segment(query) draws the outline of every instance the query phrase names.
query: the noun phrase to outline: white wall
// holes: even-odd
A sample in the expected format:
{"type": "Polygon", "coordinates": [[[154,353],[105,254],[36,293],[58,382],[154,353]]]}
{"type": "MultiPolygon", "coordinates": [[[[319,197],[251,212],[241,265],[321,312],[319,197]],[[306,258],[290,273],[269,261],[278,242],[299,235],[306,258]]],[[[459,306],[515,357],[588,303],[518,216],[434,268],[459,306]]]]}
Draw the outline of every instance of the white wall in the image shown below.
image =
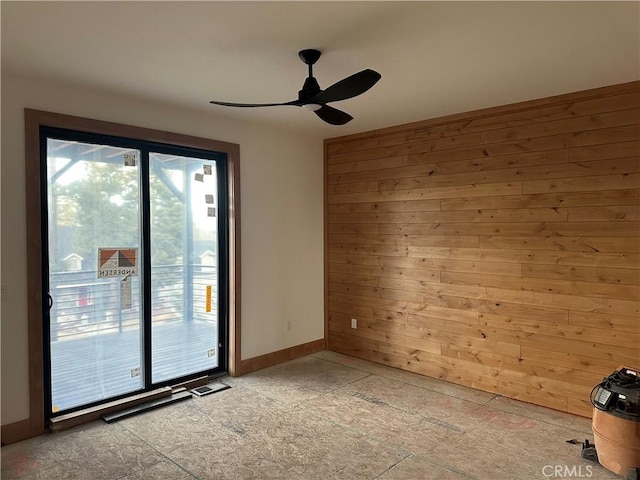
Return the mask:
{"type": "Polygon", "coordinates": [[[245,123],[233,122],[203,111],[187,110],[103,91],[91,91],[41,80],[2,76],[2,89],[1,270],[4,295],[1,314],[2,425],[29,418],[26,277],[26,219],[24,167],[24,107],[215,139],[239,144],[241,163],[242,358],[245,359],[322,338],[324,334],[323,311],[323,151],[321,139],[245,123]],[[292,321],[291,331],[286,330],[286,321],[292,321]]]}

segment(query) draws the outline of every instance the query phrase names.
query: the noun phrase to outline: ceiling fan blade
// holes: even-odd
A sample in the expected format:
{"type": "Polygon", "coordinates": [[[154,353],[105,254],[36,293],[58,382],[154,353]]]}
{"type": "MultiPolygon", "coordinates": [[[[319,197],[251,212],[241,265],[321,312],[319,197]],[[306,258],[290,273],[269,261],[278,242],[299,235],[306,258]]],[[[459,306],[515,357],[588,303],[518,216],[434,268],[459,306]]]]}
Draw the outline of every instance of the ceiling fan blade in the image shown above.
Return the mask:
{"type": "Polygon", "coordinates": [[[259,107],[282,106],[286,106],[290,105],[295,106],[300,106],[304,103],[299,100],[293,100],[293,101],[281,103],[254,104],[234,103],[230,102],[214,101],[210,101],[211,104],[226,106],[237,107],[259,107]]]}
{"type": "Polygon", "coordinates": [[[353,117],[347,113],[327,105],[323,105],[322,107],[314,111],[315,114],[324,121],[330,124],[335,125],[343,125],[347,123],[353,119],[353,117]]]}
{"type": "Polygon", "coordinates": [[[373,86],[382,77],[379,73],[370,69],[366,69],[343,79],[335,83],[311,98],[307,99],[306,103],[312,103],[323,104],[343,100],[357,96],[365,92],[373,86]]]}

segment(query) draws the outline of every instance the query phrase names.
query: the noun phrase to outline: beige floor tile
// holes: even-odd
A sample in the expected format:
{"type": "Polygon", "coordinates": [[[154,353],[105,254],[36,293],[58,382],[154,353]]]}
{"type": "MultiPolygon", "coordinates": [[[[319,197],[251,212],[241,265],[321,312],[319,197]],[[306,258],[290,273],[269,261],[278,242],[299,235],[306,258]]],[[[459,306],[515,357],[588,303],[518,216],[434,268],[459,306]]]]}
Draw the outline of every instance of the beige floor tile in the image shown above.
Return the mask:
{"type": "Polygon", "coordinates": [[[448,418],[438,418],[434,415],[423,415],[395,407],[379,397],[373,397],[373,393],[353,395],[353,393],[341,390],[321,397],[308,402],[301,408],[308,413],[324,418],[352,431],[359,432],[388,444],[410,452],[429,450],[443,444],[454,442],[457,436],[464,434],[465,426],[453,422],[448,418]]]}
{"type": "Polygon", "coordinates": [[[2,480],[53,480],[62,479],[103,480],[273,479],[408,480],[544,480],[550,478],[589,478],[595,480],[621,479],[602,467],[580,458],[581,446],[568,444],[566,439],[592,440],[591,420],[511,400],[331,352],[318,353],[238,378],[223,378],[232,388],[204,397],[198,397],[110,424],[100,422],[2,447],[2,480]]]}
{"type": "Polygon", "coordinates": [[[497,396],[487,403],[487,406],[500,410],[516,414],[533,419],[560,426],[570,427],[576,418],[574,415],[527,403],[499,396],[497,396]]]}
{"type": "Polygon", "coordinates": [[[241,377],[225,378],[223,382],[233,385],[243,386],[276,399],[285,404],[294,405],[369,375],[368,373],[325,361],[312,356],[307,356],[290,362],[261,370],[241,377]]]}
{"type": "Polygon", "coordinates": [[[584,435],[593,436],[592,425],[592,419],[588,418],[575,416],[571,424],[571,429],[575,430],[582,433],[584,435]]]}
{"type": "Polygon", "coordinates": [[[198,398],[197,396],[193,398],[194,404],[197,408],[212,415],[229,418],[236,417],[254,416],[263,411],[271,411],[280,412],[288,410],[290,406],[284,404],[276,399],[268,397],[252,388],[239,385],[236,385],[231,388],[217,393],[198,398]]]}
{"type": "Polygon", "coordinates": [[[498,479],[527,480],[548,478],[544,475],[558,466],[574,469],[594,479],[611,479],[611,474],[601,467],[585,460],[580,457],[580,448],[565,442],[569,430],[559,427],[554,427],[541,422],[524,429],[512,430],[491,426],[469,431],[455,439],[451,444],[420,453],[439,464],[481,479],[498,479]]]}
{"type": "Polygon", "coordinates": [[[476,424],[470,421],[469,417],[472,412],[479,409],[481,405],[454,397],[404,383],[393,379],[372,375],[347,385],[321,397],[307,401],[301,408],[312,409],[336,422],[344,423],[346,418],[363,417],[355,420],[365,420],[363,414],[368,414],[373,421],[386,423],[389,415],[395,415],[407,417],[416,417],[410,422],[415,423],[417,419],[427,418],[435,425],[444,430],[461,431],[471,428],[475,428],[476,424]]]}
{"type": "Polygon", "coordinates": [[[401,462],[379,477],[380,480],[423,480],[427,479],[432,480],[471,480],[475,478],[462,473],[453,471],[438,465],[420,456],[412,455],[401,462]]]}
{"type": "Polygon", "coordinates": [[[282,414],[261,425],[259,431],[256,425],[243,425],[243,431],[235,433],[242,441],[242,448],[229,449],[213,436],[199,438],[190,444],[183,445],[168,454],[171,459],[200,479],[319,479],[329,478],[352,479],[369,479],[374,478],[404,458],[407,453],[380,443],[317,418],[295,411],[282,414]]]}
{"type": "Polygon", "coordinates": [[[145,469],[161,461],[163,457],[147,444],[117,424],[107,425],[100,421],[65,431],[41,436],[2,448],[2,479],[69,479],[87,480],[118,479],[128,474],[145,469]]]}
{"type": "Polygon", "coordinates": [[[223,416],[210,414],[200,409],[196,401],[188,400],[179,404],[172,405],[120,421],[119,424],[152,447],[165,455],[169,455],[174,451],[184,448],[188,449],[195,444],[203,442],[216,446],[221,455],[242,447],[243,439],[238,434],[240,427],[236,426],[223,416]]]}
{"type": "Polygon", "coordinates": [[[168,461],[163,461],[141,471],[133,473],[122,478],[119,480],[194,480],[196,478],[172,462],[168,461]]]}
{"type": "Polygon", "coordinates": [[[413,373],[384,365],[374,363],[326,350],[313,354],[318,358],[343,365],[375,375],[400,381],[404,383],[469,401],[480,404],[484,404],[496,396],[495,394],[478,390],[413,373]]]}
{"type": "MultiPolygon", "coordinates": [[[[386,443],[410,451],[438,464],[472,477],[492,479],[516,479],[545,478],[541,470],[547,465],[566,465],[587,471],[587,465],[592,469],[592,478],[610,478],[609,474],[600,467],[580,458],[580,449],[565,442],[577,433],[568,428],[551,424],[521,415],[496,409],[488,405],[480,405],[415,387],[400,386],[397,381],[375,376],[370,376],[321,397],[306,402],[301,408],[352,430],[365,433],[386,443]],[[513,460],[526,459],[521,463],[513,460]]],[[[572,417],[563,424],[571,425],[572,417]]],[[[547,420],[542,411],[536,412],[547,420]]]]}

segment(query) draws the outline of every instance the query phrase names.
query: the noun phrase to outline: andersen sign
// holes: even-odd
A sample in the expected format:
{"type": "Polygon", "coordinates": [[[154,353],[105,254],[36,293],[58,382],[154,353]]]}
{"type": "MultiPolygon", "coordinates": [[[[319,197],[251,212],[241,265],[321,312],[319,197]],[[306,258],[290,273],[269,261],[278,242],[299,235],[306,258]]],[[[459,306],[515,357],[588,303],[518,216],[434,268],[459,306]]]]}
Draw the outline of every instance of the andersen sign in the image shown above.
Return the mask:
{"type": "Polygon", "coordinates": [[[98,248],[98,269],[97,274],[98,278],[120,277],[127,276],[138,276],[138,248],[98,248]]]}

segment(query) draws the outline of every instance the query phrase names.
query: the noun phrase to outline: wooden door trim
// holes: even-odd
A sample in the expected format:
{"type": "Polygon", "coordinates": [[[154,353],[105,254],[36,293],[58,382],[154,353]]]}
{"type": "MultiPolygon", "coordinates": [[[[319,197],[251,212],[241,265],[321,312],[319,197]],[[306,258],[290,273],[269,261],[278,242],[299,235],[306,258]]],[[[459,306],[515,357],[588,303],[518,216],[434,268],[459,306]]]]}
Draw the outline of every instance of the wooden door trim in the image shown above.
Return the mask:
{"type": "Polygon", "coordinates": [[[29,380],[29,418],[2,427],[3,443],[8,443],[44,433],[46,429],[44,410],[43,323],[42,277],[43,247],[41,240],[42,200],[41,196],[40,131],[41,126],[71,129],[83,132],[103,134],[202,149],[226,153],[228,162],[229,254],[229,309],[228,372],[235,376],[241,357],[240,304],[241,289],[240,284],[240,168],[239,145],[226,142],[157,130],[25,108],[25,160],[27,223],[27,273],[29,380]]]}

